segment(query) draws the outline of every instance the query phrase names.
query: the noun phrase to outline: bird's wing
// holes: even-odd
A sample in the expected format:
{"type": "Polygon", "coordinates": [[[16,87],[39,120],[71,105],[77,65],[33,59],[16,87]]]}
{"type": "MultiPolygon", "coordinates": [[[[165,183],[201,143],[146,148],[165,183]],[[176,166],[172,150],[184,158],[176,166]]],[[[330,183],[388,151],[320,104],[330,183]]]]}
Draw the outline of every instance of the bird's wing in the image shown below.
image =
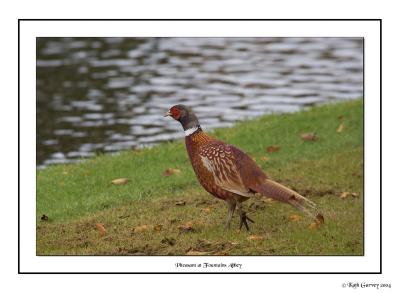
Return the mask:
{"type": "Polygon", "coordinates": [[[216,185],[223,189],[242,196],[249,197],[253,195],[253,193],[243,182],[242,177],[237,165],[233,147],[220,142],[214,142],[205,145],[201,148],[199,154],[203,165],[208,171],[212,173],[216,185]]]}

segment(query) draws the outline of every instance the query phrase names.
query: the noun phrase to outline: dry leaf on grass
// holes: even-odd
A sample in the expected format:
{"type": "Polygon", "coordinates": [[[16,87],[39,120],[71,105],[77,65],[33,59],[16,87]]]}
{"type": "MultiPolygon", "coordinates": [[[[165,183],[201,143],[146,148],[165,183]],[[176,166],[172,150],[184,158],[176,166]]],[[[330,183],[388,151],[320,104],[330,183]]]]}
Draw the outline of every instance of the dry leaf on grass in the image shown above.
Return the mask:
{"type": "Polygon", "coordinates": [[[289,219],[289,220],[293,222],[298,221],[301,219],[301,216],[297,215],[298,214],[294,214],[290,216],[289,219]]]}
{"type": "Polygon", "coordinates": [[[211,208],[207,207],[208,208],[202,208],[201,211],[203,212],[210,213],[211,212],[211,208]]]}
{"type": "Polygon", "coordinates": [[[279,151],[281,147],[276,145],[271,145],[273,146],[268,146],[266,149],[267,152],[270,153],[279,151]]]}
{"type": "Polygon", "coordinates": [[[184,201],[178,201],[174,204],[177,206],[185,206],[186,202],[184,201]]]}
{"type": "Polygon", "coordinates": [[[163,227],[163,225],[162,224],[158,224],[154,226],[153,229],[155,231],[161,231],[163,227]]]}
{"type": "Polygon", "coordinates": [[[307,227],[311,230],[315,230],[319,228],[319,225],[317,223],[314,222],[312,223],[307,227]]]}
{"type": "Polygon", "coordinates": [[[305,141],[316,141],[318,138],[316,134],[317,133],[303,133],[302,135],[301,133],[301,138],[305,141]]]}
{"type": "Polygon", "coordinates": [[[42,221],[48,221],[48,216],[44,214],[43,214],[41,218],[42,221]]]}
{"type": "Polygon", "coordinates": [[[194,232],[193,224],[192,222],[188,222],[179,226],[178,227],[179,231],[182,232],[194,232]]]}
{"type": "Polygon", "coordinates": [[[146,224],[144,225],[138,226],[133,228],[133,231],[136,233],[143,232],[147,230],[148,230],[149,226],[146,224]]]}
{"type": "Polygon", "coordinates": [[[357,198],[359,196],[358,193],[354,192],[350,192],[346,191],[345,192],[341,192],[340,197],[342,199],[344,199],[351,195],[353,197],[357,198]]]}
{"type": "Polygon", "coordinates": [[[123,185],[128,183],[129,181],[129,179],[127,178],[117,178],[119,179],[115,179],[111,181],[112,184],[117,185],[123,185]]]}
{"type": "Polygon", "coordinates": [[[178,175],[182,172],[181,171],[180,169],[171,168],[167,168],[164,172],[163,175],[165,176],[178,175]]]}
{"type": "Polygon", "coordinates": [[[100,235],[100,236],[104,236],[106,233],[106,229],[104,227],[101,223],[96,223],[96,228],[98,231],[100,235]]]}
{"type": "Polygon", "coordinates": [[[336,132],[338,133],[342,133],[345,127],[344,123],[341,123],[337,129],[336,132]]]}
{"type": "Polygon", "coordinates": [[[263,236],[257,235],[249,235],[251,236],[247,237],[247,239],[252,241],[259,240],[263,240],[264,238],[263,236]]]}

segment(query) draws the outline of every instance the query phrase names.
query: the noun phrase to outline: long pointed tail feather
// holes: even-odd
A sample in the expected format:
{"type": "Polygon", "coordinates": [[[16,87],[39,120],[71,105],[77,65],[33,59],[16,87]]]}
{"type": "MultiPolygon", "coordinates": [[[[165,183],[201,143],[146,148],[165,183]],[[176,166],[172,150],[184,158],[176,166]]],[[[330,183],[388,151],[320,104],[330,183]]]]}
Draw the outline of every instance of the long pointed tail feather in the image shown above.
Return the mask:
{"type": "Polygon", "coordinates": [[[266,179],[263,183],[257,185],[254,189],[263,196],[267,197],[283,202],[285,202],[302,211],[311,217],[315,219],[320,223],[324,223],[324,219],[322,214],[319,211],[316,204],[310,200],[294,191],[270,179],[266,179]]]}

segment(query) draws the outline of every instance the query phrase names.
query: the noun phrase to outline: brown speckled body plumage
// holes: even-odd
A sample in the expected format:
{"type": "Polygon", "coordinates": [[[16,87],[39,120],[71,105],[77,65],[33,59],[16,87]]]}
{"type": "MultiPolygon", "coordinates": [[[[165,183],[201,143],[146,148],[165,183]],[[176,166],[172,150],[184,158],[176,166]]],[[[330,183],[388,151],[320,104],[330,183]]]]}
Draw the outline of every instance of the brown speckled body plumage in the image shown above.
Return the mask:
{"type": "Polygon", "coordinates": [[[189,109],[182,105],[175,105],[167,114],[180,122],[187,133],[185,140],[187,152],[194,170],[199,182],[204,188],[207,191],[216,197],[225,201],[228,203],[228,210],[227,227],[229,227],[234,212],[237,206],[240,216],[240,228],[244,224],[248,230],[247,220],[253,222],[242,209],[242,202],[257,194],[290,204],[322,222],[324,217],[317,211],[316,204],[292,190],[270,179],[252,159],[238,148],[227,144],[212,137],[203,132],[194,113],[189,109]]]}
{"type": "Polygon", "coordinates": [[[209,136],[200,129],[191,135],[186,137],[185,140],[188,155],[194,170],[199,182],[204,188],[207,191],[216,197],[223,200],[229,200],[234,198],[236,195],[222,188],[216,184],[216,176],[224,176],[216,170],[216,174],[208,169],[203,163],[202,156],[210,158],[212,156],[216,158],[220,158],[220,163],[228,155],[221,151],[221,144],[217,141],[209,136]]]}

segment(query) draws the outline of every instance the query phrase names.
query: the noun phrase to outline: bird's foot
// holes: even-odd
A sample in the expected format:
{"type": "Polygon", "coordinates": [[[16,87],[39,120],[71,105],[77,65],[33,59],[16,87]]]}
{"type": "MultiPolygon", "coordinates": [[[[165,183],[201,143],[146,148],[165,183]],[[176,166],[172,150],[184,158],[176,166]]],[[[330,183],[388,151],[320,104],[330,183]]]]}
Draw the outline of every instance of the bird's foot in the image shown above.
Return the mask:
{"type": "Polygon", "coordinates": [[[240,224],[239,229],[240,231],[244,223],[245,228],[248,230],[249,230],[249,226],[248,225],[247,220],[251,222],[252,223],[254,223],[254,221],[247,216],[245,212],[242,212],[240,215],[240,224]]]}

